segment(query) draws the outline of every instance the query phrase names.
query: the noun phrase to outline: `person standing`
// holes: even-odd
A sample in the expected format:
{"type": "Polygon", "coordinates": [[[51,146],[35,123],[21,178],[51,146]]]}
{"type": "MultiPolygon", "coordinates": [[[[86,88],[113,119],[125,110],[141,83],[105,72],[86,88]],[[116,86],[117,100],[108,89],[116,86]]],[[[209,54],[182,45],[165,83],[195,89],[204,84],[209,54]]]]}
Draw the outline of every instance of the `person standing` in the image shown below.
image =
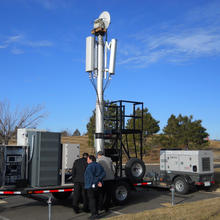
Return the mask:
{"type": "Polygon", "coordinates": [[[110,157],[108,157],[104,156],[103,152],[101,151],[100,150],[97,154],[97,162],[104,168],[106,175],[104,179],[102,180],[104,181],[103,188],[103,197],[105,197],[104,205],[102,202],[102,207],[99,208],[102,209],[104,208],[106,212],[109,210],[110,205],[112,197],[112,189],[113,181],[115,177],[115,169],[112,161],[110,157]]]}
{"type": "Polygon", "coordinates": [[[79,213],[79,202],[82,197],[83,201],[83,211],[88,212],[88,201],[85,188],[84,187],[84,174],[88,164],[87,165],[87,161],[88,153],[83,153],[82,158],[75,160],[74,164],[73,162],[72,175],[72,179],[74,184],[73,203],[73,209],[75,213],[79,213]]]}
{"type": "Polygon", "coordinates": [[[85,188],[87,191],[89,202],[89,206],[91,213],[91,217],[90,215],[89,219],[94,219],[98,218],[98,206],[99,188],[103,187],[102,186],[102,183],[103,179],[105,176],[106,175],[104,170],[102,166],[96,162],[96,158],[92,155],[89,155],[87,159],[88,165],[85,172],[85,188]]]}

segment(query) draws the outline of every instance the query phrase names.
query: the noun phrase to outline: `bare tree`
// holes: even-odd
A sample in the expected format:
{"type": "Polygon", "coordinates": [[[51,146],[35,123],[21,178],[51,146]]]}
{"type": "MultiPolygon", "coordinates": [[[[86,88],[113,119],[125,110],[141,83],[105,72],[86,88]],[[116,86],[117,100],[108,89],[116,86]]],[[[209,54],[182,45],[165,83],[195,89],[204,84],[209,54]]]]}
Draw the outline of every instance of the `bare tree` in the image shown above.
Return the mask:
{"type": "Polygon", "coordinates": [[[41,120],[47,116],[46,112],[43,112],[44,108],[42,105],[38,105],[30,107],[27,107],[21,110],[17,107],[13,110],[11,109],[10,104],[8,101],[0,101],[0,141],[3,144],[7,145],[9,141],[16,133],[18,128],[28,128],[32,127],[33,128],[37,126],[41,120]]]}
{"type": "Polygon", "coordinates": [[[67,137],[71,136],[71,131],[68,129],[64,129],[66,130],[62,130],[61,133],[62,137],[67,137]]]}

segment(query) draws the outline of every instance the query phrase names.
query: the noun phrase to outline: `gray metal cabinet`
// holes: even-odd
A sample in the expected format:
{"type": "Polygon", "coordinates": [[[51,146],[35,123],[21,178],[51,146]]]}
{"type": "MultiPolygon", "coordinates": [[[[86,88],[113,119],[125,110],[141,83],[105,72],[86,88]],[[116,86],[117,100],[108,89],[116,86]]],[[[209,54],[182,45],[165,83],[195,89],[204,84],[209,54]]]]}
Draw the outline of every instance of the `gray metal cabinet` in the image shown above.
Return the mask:
{"type": "Polygon", "coordinates": [[[61,167],[61,140],[60,142],[61,137],[60,133],[48,132],[41,132],[35,131],[37,132],[31,132],[31,141],[30,145],[29,168],[29,182],[32,187],[47,186],[55,186],[60,184],[60,178],[59,171],[61,167]]]}

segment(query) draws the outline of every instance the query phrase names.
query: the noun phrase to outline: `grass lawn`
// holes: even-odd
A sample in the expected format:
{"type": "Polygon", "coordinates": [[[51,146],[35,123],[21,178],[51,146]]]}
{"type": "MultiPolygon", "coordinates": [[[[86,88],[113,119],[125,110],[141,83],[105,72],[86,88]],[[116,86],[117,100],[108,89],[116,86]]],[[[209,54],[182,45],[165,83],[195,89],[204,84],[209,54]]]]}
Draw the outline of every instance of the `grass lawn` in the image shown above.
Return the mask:
{"type": "Polygon", "coordinates": [[[216,190],[218,192],[220,192],[220,168],[216,168],[214,169],[215,173],[214,180],[215,178],[215,186],[213,187],[215,191],[216,190]]]}
{"type": "Polygon", "coordinates": [[[195,202],[176,205],[172,207],[169,207],[161,208],[134,214],[127,214],[109,218],[107,219],[114,220],[219,220],[220,218],[220,198],[212,198],[214,199],[209,199],[195,202]]]}
{"type": "MultiPolygon", "coordinates": [[[[143,212],[134,214],[127,214],[114,217],[107,219],[114,220],[220,220],[220,198],[212,198],[214,199],[209,199],[195,202],[187,203],[176,205],[172,207],[166,207],[143,212]]],[[[212,190],[220,193],[220,168],[215,168],[215,181],[216,183],[212,190]]]]}

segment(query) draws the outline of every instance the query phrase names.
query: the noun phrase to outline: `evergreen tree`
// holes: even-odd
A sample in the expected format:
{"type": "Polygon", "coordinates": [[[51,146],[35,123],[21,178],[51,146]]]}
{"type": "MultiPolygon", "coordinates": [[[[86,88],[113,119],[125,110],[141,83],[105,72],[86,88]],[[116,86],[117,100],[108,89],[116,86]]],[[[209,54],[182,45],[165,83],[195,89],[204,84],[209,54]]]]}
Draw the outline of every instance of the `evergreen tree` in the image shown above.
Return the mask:
{"type": "MultiPolygon", "coordinates": [[[[143,129],[144,137],[147,137],[156,133],[160,130],[159,123],[159,121],[155,120],[150,113],[149,113],[147,108],[144,108],[143,111],[143,129]]],[[[134,127],[134,119],[129,119],[127,122],[126,128],[131,129],[133,129],[134,127]]],[[[135,127],[137,129],[141,129],[141,119],[139,118],[140,119],[135,119],[135,127]]],[[[135,116],[141,116],[141,110],[142,109],[138,108],[137,109],[135,112],[135,116]]]]}
{"type": "MultiPolygon", "coordinates": [[[[144,108],[143,111],[143,146],[146,147],[146,139],[154,134],[156,134],[160,129],[159,125],[159,121],[158,121],[152,117],[151,113],[149,113],[147,108],[144,108]]],[[[126,126],[127,129],[134,129],[134,127],[134,125],[136,130],[137,129],[141,129],[141,118],[133,119],[132,117],[131,119],[128,120],[126,126]],[[134,124],[134,120],[135,120],[135,125],[134,124]]],[[[134,136],[132,135],[128,135],[128,143],[131,148],[133,144],[133,142],[134,136]]],[[[141,116],[142,112],[140,108],[137,108],[135,112],[135,116],[141,116]]],[[[138,135],[135,135],[135,138],[138,139],[138,135]]]]}
{"type": "Polygon", "coordinates": [[[81,134],[79,130],[77,128],[73,133],[72,137],[73,136],[81,136],[81,134]]]}
{"type": "MultiPolygon", "coordinates": [[[[150,113],[149,113],[147,108],[146,107],[143,111],[143,127],[144,143],[146,138],[147,137],[158,132],[160,129],[159,125],[159,121],[155,120],[150,113]]],[[[104,115],[105,118],[111,120],[105,120],[104,123],[105,130],[111,130],[116,128],[116,121],[110,119],[116,119],[117,109],[115,104],[113,104],[111,108],[105,108],[104,115]]],[[[87,132],[89,139],[89,146],[94,146],[95,123],[95,122],[95,109],[87,125],[87,132]]],[[[127,122],[126,127],[128,129],[132,129],[133,127],[133,119],[129,119],[127,122]]],[[[141,129],[141,119],[136,119],[135,122],[135,128],[137,129],[141,129]]],[[[133,140],[133,135],[128,135],[128,141],[131,145],[133,143],[132,138],[133,140]]],[[[136,116],[141,116],[141,109],[137,107],[136,113],[135,111],[136,116]]],[[[108,104],[109,102],[110,101],[105,102],[108,104]]],[[[111,140],[108,141],[111,142],[111,140]]]]}
{"type": "Polygon", "coordinates": [[[87,129],[88,141],[88,145],[90,146],[94,146],[94,142],[95,126],[95,110],[93,110],[92,116],[90,118],[89,122],[87,124],[87,129]]]}
{"type": "MultiPolygon", "coordinates": [[[[104,121],[104,126],[105,130],[110,130],[115,128],[115,124],[116,122],[110,119],[112,119],[116,117],[116,108],[113,108],[117,105],[113,104],[112,103],[112,108],[104,108],[104,118],[109,119],[111,120],[105,120],[104,121]]],[[[94,142],[95,126],[95,110],[93,110],[92,116],[90,118],[89,122],[87,124],[87,128],[88,142],[89,146],[94,146],[94,142]]],[[[107,106],[109,103],[108,99],[105,103],[106,103],[107,106]]]]}
{"type": "Polygon", "coordinates": [[[188,116],[182,116],[181,114],[177,117],[173,115],[172,114],[168,120],[167,126],[165,126],[163,130],[165,134],[160,136],[160,140],[161,144],[163,144],[164,147],[169,148],[179,147],[187,149],[197,149],[202,148],[208,145],[208,141],[205,139],[208,137],[208,133],[207,133],[205,128],[201,125],[202,121],[201,120],[197,120],[193,121],[193,117],[191,114],[188,118],[188,116]]]}

